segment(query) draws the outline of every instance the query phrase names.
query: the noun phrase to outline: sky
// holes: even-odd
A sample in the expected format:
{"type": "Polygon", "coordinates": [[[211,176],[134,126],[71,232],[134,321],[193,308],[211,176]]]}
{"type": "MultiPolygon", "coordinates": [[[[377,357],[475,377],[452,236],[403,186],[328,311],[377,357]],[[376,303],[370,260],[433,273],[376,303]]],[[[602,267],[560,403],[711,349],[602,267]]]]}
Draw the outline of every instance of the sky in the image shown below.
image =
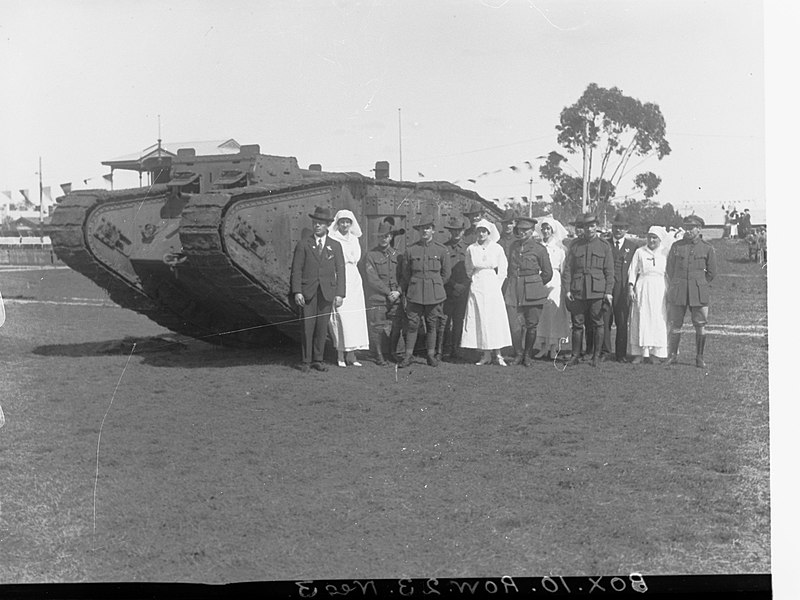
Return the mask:
{"type": "MultiPolygon", "coordinates": [[[[633,174],[650,169],[663,179],[656,200],[719,223],[723,206],[749,207],[756,223],[765,219],[764,118],[764,41],[762,4],[752,0],[393,0],[206,1],[0,0],[0,73],[5,88],[0,115],[0,190],[28,189],[38,199],[38,159],[42,158],[42,182],[58,195],[59,184],[70,181],[75,188],[104,186],[102,161],[137,152],[156,142],[160,132],[164,142],[227,139],[260,144],[262,153],[295,156],[302,167],[320,162],[325,170],[369,173],[377,160],[389,160],[393,179],[404,180],[450,180],[491,200],[547,195],[550,185],[538,179],[538,170],[510,170],[559,148],[555,129],[561,110],[577,101],[589,83],[621,89],[624,94],[660,105],[672,153],[660,161],[651,156],[619,184],[618,195],[631,192],[633,174]]],[[[138,177],[116,173],[116,188],[138,185],[138,177]]],[[[580,154],[569,158],[574,169],[581,171],[580,154]]]]}

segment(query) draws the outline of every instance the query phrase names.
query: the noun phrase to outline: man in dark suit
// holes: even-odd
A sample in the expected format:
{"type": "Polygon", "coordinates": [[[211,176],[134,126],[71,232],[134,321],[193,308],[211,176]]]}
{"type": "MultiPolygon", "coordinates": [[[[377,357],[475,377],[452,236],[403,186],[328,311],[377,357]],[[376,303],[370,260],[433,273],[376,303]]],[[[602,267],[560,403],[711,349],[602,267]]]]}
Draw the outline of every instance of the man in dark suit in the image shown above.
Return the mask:
{"type": "Polygon", "coordinates": [[[328,227],[333,220],[330,208],[316,207],[315,212],[309,215],[312,220],[313,235],[301,239],[296,245],[293,258],[291,274],[291,291],[295,303],[299,306],[302,319],[303,333],[301,338],[302,360],[299,369],[306,374],[311,368],[320,371],[328,371],[323,362],[323,355],[332,306],[340,307],[345,294],[345,265],[341,245],[335,240],[328,237],[328,227]]]}
{"type": "Polygon", "coordinates": [[[626,217],[621,213],[617,213],[612,224],[612,232],[611,239],[607,241],[611,245],[614,264],[614,284],[612,294],[611,311],[607,306],[604,315],[604,346],[602,350],[603,357],[610,357],[612,353],[610,331],[612,323],[616,324],[616,332],[614,354],[616,362],[625,362],[627,353],[628,335],[628,321],[630,313],[630,302],[628,294],[628,272],[634,253],[639,246],[626,237],[629,225],[626,217]]]}

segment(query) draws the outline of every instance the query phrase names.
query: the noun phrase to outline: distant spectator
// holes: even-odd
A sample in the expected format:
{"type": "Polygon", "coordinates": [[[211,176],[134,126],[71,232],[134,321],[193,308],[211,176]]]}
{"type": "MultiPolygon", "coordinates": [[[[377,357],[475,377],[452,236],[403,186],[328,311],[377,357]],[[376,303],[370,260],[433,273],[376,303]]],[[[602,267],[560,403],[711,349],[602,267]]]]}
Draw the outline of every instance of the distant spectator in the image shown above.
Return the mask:
{"type": "Polygon", "coordinates": [[[739,235],[740,239],[745,239],[749,233],[751,228],[751,216],[747,207],[742,214],[739,219],[739,235]]]}
{"type": "Polygon", "coordinates": [[[730,231],[730,237],[734,239],[738,238],[738,229],[739,215],[738,211],[734,208],[729,214],[731,228],[730,231]]]}

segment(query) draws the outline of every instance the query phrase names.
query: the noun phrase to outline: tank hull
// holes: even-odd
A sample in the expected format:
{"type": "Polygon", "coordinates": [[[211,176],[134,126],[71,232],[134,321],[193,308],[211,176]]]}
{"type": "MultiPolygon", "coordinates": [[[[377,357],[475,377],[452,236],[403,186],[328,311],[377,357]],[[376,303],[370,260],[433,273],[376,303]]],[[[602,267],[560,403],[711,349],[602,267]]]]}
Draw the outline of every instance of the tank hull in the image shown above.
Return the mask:
{"type": "MultiPolygon", "coordinates": [[[[395,247],[401,252],[418,238],[410,225],[419,213],[436,212],[441,226],[449,216],[459,216],[475,201],[483,203],[489,215],[499,216],[499,209],[471,192],[445,182],[413,183],[371,179],[355,173],[301,172],[279,181],[268,181],[226,189],[210,189],[188,195],[174,189],[141,189],[116,192],[94,191],[73,193],[62,199],[54,212],[50,230],[54,251],[65,263],[107,290],[112,301],[137,312],[182,335],[230,346],[273,346],[300,339],[300,319],[290,296],[290,272],[294,247],[301,238],[312,233],[309,215],[318,207],[352,210],[362,228],[362,255],[376,245],[378,225],[389,218],[403,234],[394,238],[395,247]]],[[[443,229],[436,234],[442,242],[448,237],[443,229]]]]}

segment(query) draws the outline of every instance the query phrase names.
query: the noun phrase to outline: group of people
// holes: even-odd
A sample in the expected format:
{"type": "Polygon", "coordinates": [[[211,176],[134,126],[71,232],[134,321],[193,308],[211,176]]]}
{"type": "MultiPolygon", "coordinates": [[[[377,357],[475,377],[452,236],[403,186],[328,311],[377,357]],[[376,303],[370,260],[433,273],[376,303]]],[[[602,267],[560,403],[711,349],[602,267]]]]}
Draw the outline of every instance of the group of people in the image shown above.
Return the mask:
{"type": "Polygon", "coordinates": [[[741,214],[734,208],[729,211],[723,208],[725,212],[722,239],[734,238],[732,239],[745,239],[750,232],[752,227],[751,220],[751,216],[748,208],[745,208],[741,214]]]}
{"type": "Polygon", "coordinates": [[[535,219],[504,212],[497,225],[487,219],[484,205],[475,201],[461,218],[453,216],[444,224],[451,237],[445,244],[435,240],[436,218],[431,214],[421,215],[412,226],[420,237],[401,254],[393,245],[398,232],[388,220],[379,224],[377,243],[361,260],[360,227],[352,211],[317,207],[311,218],[314,233],[297,243],[292,263],[291,293],[300,312],[303,330],[301,371],[328,370],[322,358],[327,335],[330,331],[340,367],[362,366],[355,351],[373,349],[375,362],[382,366],[392,357],[401,369],[412,364],[419,336],[422,331],[427,364],[436,368],[445,357],[463,361],[466,351],[476,352],[477,365],[511,363],[530,366],[535,358],[553,357],[569,346],[568,366],[587,360],[594,366],[607,359],[651,364],[654,358],[676,363],[684,315],[689,308],[696,335],[696,365],[703,368],[710,283],[717,271],[714,249],[699,234],[704,222],[694,214],[684,219],[681,237],[661,226],[650,227],[644,246],[627,236],[628,224],[623,214],[615,216],[609,241],[599,237],[596,216],[582,213],[573,223],[576,235],[567,245],[567,229],[551,217],[535,219]],[[402,355],[397,353],[401,338],[405,341],[402,355]],[[617,326],[612,350],[611,326],[617,326]]]}

